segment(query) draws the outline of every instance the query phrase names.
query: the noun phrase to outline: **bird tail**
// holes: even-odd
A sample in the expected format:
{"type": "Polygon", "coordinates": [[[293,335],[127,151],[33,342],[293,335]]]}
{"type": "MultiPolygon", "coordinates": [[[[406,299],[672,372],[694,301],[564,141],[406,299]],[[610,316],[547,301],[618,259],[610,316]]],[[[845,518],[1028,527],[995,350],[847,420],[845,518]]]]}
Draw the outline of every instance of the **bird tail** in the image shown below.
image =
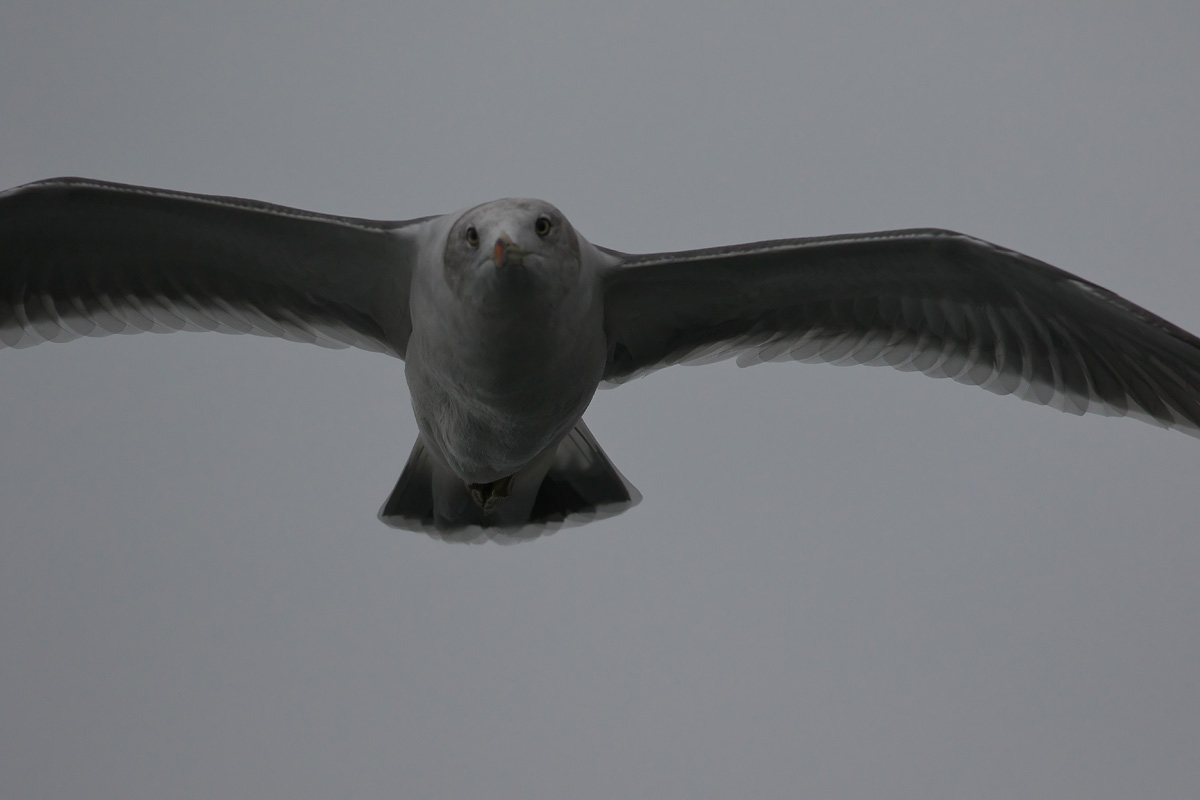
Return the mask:
{"type": "Polygon", "coordinates": [[[618,472],[581,419],[556,447],[542,454],[513,477],[509,494],[487,511],[473,498],[470,488],[439,461],[418,437],[398,483],[379,512],[379,519],[391,527],[425,532],[436,538],[466,542],[496,541],[507,542],[537,538],[562,526],[581,523],[618,514],[641,501],[641,494],[618,472]]]}

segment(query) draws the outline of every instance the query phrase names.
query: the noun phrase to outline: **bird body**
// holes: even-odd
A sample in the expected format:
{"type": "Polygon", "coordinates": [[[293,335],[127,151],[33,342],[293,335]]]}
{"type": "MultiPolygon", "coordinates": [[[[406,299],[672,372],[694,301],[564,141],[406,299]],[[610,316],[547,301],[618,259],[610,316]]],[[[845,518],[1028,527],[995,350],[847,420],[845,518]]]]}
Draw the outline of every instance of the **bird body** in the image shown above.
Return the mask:
{"type": "Polygon", "coordinates": [[[583,414],[602,377],[606,356],[601,297],[596,291],[599,254],[567,228],[563,230],[559,211],[537,201],[500,201],[508,216],[497,215],[494,203],[449,216],[457,228],[474,224],[480,240],[493,246],[447,247],[445,225],[432,226],[413,278],[413,316],[405,371],[418,424],[426,442],[446,465],[469,483],[489,483],[513,474],[547,448],[561,440],[583,414]],[[534,227],[538,213],[552,213],[566,243],[558,251],[540,255],[534,227]],[[505,239],[522,255],[523,264],[504,264],[493,248],[505,239]],[[437,257],[440,252],[463,256],[451,259],[437,257]]]}
{"type": "Polygon", "coordinates": [[[661,367],[736,357],[740,365],[786,360],[889,366],[970,384],[1076,414],[1126,415],[1200,436],[1200,339],[1111,292],[1033,258],[952,231],[925,229],[780,240],[669,253],[628,254],[590,244],[555,207],[538,200],[504,199],[445,215],[393,222],[328,215],[251,201],[63,177],[0,192],[0,346],[17,347],[118,333],[206,330],[272,336],[330,347],[355,347],[403,358],[419,435],[396,487],[379,513],[384,523],[457,540],[532,537],[556,526],[621,512],[641,497],[613,466],[581,419],[599,384],[616,385],[661,367]]]}

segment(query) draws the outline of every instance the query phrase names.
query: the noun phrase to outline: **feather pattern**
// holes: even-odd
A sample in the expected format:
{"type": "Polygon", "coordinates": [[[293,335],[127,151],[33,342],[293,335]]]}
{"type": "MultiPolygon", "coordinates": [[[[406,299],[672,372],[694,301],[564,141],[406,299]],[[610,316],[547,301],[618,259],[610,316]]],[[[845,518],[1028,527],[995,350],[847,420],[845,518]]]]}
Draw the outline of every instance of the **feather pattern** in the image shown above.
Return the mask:
{"type": "Polygon", "coordinates": [[[202,330],[270,336],[335,348],[353,347],[403,356],[408,334],[408,284],[415,247],[405,230],[422,220],[386,222],[319,214],[255,201],[144,188],[72,178],[38,182],[0,193],[0,347],[22,348],[38,344],[114,334],[202,330]]]}
{"type": "Polygon", "coordinates": [[[781,360],[886,366],[977,386],[1076,414],[1126,415],[1200,436],[1200,339],[1107,290],[1030,257],[960,234],[934,228],[798,239],[673,253],[626,255],[610,251],[620,262],[605,274],[605,322],[610,354],[604,379],[615,384],[674,363],[702,363],[735,356],[740,366],[781,360]]]}

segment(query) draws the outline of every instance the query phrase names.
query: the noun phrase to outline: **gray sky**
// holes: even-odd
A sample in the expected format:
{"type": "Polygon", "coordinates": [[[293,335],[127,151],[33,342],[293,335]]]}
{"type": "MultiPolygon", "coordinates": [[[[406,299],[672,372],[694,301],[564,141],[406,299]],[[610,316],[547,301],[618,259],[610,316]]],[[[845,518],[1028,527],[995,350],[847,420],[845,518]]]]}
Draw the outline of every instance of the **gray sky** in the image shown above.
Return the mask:
{"type": "MultiPolygon", "coordinates": [[[[1132,421],[1074,417],[963,386],[881,369],[796,365],[677,367],[597,396],[585,419],[645,501],[626,515],[520,546],[452,547],[374,520],[416,437],[401,365],[386,357],[245,337],[181,334],[100,339],[0,353],[0,795],[16,798],[639,797],[1190,798],[1200,783],[1200,441],[1132,421]]],[[[248,197],[335,213],[397,219],[444,212],[505,195],[545,197],[595,243],[628,251],[671,250],[769,238],[914,226],[950,227],[1012,247],[1103,284],[1192,331],[1200,331],[1199,6],[1191,2],[840,2],[705,4],[436,4],[9,0],[0,7],[0,186],[65,174],[248,197]]]]}

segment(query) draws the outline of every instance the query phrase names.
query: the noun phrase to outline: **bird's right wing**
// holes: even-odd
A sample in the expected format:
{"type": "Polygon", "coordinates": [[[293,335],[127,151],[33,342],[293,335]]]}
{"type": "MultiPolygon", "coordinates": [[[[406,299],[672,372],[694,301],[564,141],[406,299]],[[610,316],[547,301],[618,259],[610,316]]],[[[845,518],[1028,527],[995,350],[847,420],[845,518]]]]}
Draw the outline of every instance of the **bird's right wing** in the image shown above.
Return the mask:
{"type": "Polygon", "coordinates": [[[739,365],[782,360],[890,366],[978,386],[1077,414],[1128,415],[1200,437],[1200,339],[1103,288],[1030,257],[951,231],[927,229],[774,241],[683,252],[637,255],[607,251],[616,263],[604,276],[606,326],[610,355],[604,378],[614,384],[674,363],[700,363],[736,355],[739,365]]]}
{"type": "Polygon", "coordinates": [[[272,336],[337,348],[354,347],[403,357],[409,333],[408,291],[417,245],[413,232],[421,221],[387,222],[326,215],[249,200],[186,193],[63,177],[0,192],[0,347],[26,347],[43,342],[122,333],[204,330],[272,336]]]}

